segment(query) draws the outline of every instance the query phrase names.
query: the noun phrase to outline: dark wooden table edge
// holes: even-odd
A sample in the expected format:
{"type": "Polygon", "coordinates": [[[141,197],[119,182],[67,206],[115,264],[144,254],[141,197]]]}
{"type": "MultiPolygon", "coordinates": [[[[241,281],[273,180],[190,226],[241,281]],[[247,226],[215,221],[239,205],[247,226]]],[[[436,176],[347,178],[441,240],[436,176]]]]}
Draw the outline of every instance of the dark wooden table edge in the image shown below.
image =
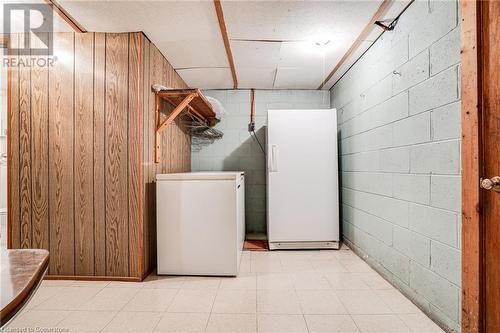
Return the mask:
{"type": "Polygon", "coordinates": [[[0,310],[0,327],[3,327],[11,321],[24,307],[27,304],[41,284],[44,276],[48,272],[49,254],[47,256],[35,273],[34,278],[29,283],[27,287],[4,308],[0,310]]]}

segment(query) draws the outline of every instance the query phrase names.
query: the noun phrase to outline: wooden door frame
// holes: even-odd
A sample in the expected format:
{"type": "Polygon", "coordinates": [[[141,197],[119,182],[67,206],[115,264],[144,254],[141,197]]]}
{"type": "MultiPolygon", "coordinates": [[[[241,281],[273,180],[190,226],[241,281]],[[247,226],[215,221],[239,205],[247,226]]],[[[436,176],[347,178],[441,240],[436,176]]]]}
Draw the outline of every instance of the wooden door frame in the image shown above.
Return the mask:
{"type": "Polygon", "coordinates": [[[462,146],[461,150],[462,172],[462,327],[462,333],[479,333],[484,332],[485,308],[483,250],[484,225],[482,213],[482,196],[479,184],[483,171],[482,120],[483,116],[482,69],[483,54],[482,49],[482,27],[485,2],[478,0],[460,0],[461,22],[461,78],[462,108],[461,112],[462,130],[462,146]]]}

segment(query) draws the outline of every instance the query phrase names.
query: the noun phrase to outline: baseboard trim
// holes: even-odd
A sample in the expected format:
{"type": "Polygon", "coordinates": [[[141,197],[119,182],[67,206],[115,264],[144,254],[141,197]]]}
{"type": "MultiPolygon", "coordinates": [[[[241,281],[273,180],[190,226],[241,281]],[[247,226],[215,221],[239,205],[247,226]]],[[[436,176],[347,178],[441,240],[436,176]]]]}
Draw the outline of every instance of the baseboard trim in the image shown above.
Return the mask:
{"type": "Polygon", "coordinates": [[[141,282],[143,279],[139,277],[129,277],[107,276],[87,276],[65,275],[47,275],[43,278],[46,280],[68,280],[91,281],[111,281],[134,282],[141,282]]]}

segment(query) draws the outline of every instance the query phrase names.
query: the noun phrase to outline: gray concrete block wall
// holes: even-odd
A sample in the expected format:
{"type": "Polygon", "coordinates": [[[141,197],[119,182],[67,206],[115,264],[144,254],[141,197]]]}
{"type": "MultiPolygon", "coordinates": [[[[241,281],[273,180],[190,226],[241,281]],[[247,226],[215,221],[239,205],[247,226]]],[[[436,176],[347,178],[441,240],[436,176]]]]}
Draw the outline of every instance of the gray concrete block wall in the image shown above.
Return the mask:
{"type": "Polygon", "coordinates": [[[460,216],[461,196],[460,169],[460,53],[458,5],[456,1],[417,0],[402,15],[394,31],[385,33],[331,90],[331,106],[338,109],[339,148],[341,171],[341,198],[343,237],[348,244],[449,332],[460,332],[461,241],[460,216]]]}
{"type": "MultiPolygon", "coordinates": [[[[196,146],[192,148],[192,171],[230,171],[241,170],[246,172],[246,225],[247,233],[266,233],[266,178],[265,157],[254,137],[247,130],[250,117],[250,90],[206,90],[204,94],[218,99],[225,108],[227,113],[221,122],[215,127],[224,132],[223,138],[198,150],[196,146]]],[[[330,107],[330,95],[328,91],[308,90],[255,90],[255,99],[256,125],[255,132],[265,150],[265,129],[267,109],[318,109],[330,107]]]]}

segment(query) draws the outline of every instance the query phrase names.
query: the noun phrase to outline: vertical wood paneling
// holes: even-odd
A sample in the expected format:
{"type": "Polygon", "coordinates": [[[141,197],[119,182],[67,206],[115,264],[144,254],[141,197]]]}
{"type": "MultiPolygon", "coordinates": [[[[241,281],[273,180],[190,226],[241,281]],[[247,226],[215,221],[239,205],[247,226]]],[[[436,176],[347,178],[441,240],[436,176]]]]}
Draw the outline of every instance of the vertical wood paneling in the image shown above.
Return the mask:
{"type": "Polygon", "coordinates": [[[149,71],[150,65],[150,42],[143,35],[143,52],[142,56],[143,62],[143,103],[143,167],[143,236],[142,238],[143,242],[143,274],[147,273],[150,267],[149,264],[149,231],[148,233],[149,228],[148,224],[150,220],[149,218],[150,210],[149,195],[150,187],[151,167],[152,169],[150,156],[151,152],[149,144],[149,138],[152,130],[150,126],[150,109],[149,105],[150,89],[150,75],[149,71]]]}
{"type": "Polygon", "coordinates": [[[127,276],[129,259],[128,228],[128,170],[127,166],[128,160],[128,126],[127,122],[128,104],[128,85],[123,83],[128,82],[128,68],[129,34],[107,34],[106,41],[106,94],[105,115],[106,119],[105,132],[105,162],[106,166],[105,175],[106,199],[106,274],[114,276],[127,276]]]}
{"type": "Polygon", "coordinates": [[[75,275],[94,275],[94,255],[93,178],[93,94],[88,93],[93,90],[93,65],[94,37],[92,33],[75,34],[75,51],[74,60],[75,64],[74,111],[75,120],[74,137],[75,144],[74,163],[75,190],[74,194],[75,242],[75,275]]]}
{"type": "MultiPolygon", "coordinates": [[[[48,68],[11,68],[9,129],[9,216],[12,247],[36,247],[47,248],[51,251],[50,274],[57,275],[141,277],[156,265],[156,200],[154,178],[157,173],[190,171],[190,138],[183,129],[179,118],[164,132],[162,164],[154,163],[154,136],[155,132],[154,101],[151,85],[157,83],[177,88],[187,87],[156,47],[140,33],[120,34],[90,33],[85,34],[57,33],[53,37],[55,60],[53,66],[48,68]]],[[[164,115],[171,111],[171,106],[164,104],[164,115]]]]}
{"type": "Polygon", "coordinates": [[[130,33],[129,54],[129,68],[128,72],[129,82],[129,92],[128,97],[129,101],[128,142],[128,208],[129,230],[129,266],[130,272],[139,272],[139,227],[142,233],[142,214],[141,210],[142,194],[141,187],[142,183],[141,172],[141,166],[142,158],[141,154],[142,118],[142,69],[141,65],[142,47],[141,43],[142,34],[138,33],[130,33]]]}
{"type": "MultiPolygon", "coordinates": [[[[32,244],[32,248],[41,248],[49,250],[48,181],[48,122],[49,116],[48,103],[48,92],[49,86],[48,67],[44,66],[33,66],[31,72],[31,122],[32,134],[31,138],[32,160],[32,244]]],[[[38,58],[49,60],[47,56],[38,58]]]]}
{"type": "MultiPolygon", "coordinates": [[[[20,225],[21,231],[20,248],[31,248],[32,227],[31,220],[31,74],[30,65],[21,65],[19,67],[19,158],[19,163],[20,173],[19,177],[20,187],[20,225]]],[[[29,63],[29,56],[20,56],[20,60],[23,60],[27,64],[29,63]]]]}
{"type": "Polygon", "coordinates": [[[94,115],[93,156],[94,160],[93,173],[94,230],[94,253],[95,275],[102,276],[106,275],[106,248],[105,235],[106,231],[105,226],[105,160],[105,70],[105,33],[94,33],[94,86],[93,90],[94,108],[94,115]]]}
{"type": "Polygon", "coordinates": [[[147,192],[149,203],[148,202],[149,216],[148,220],[145,224],[145,232],[148,236],[145,245],[148,249],[148,254],[145,261],[149,270],[156,262],[156,197],[154,179],[156,174],[160,169],[159,164],[154,162],[155,132],[156,127],[155,110],[155,96],[151,89],[152,84],[161,82],[161,73],[162,69],[161,64],[161,55],[156,47],[150,42],[149,59],[149,77],[150,81],[147,90],[149,97],[149,126],[150,130],[149,135],[149,156],[148,161],[150,165],[149,176],[149,180],[147,186],[148,190],[147,192]]]}
{"type": "MultiPolygon", "coordinates": [[[[9,145],[9,159],[8,163],[9,189],[9,203],[8,212],[10,232],[9,245],[13,248],[20,248],[20,215],[19,176],[19,115],[19,66],[10,67],[11,85],[9,90],[10,94],[10,100],[9,131],[8,135],[9,145]]],[[[10,51],[10,56],[12,60],[17,62],[18,35],[12,35],[10,42],[14,49],[10,51]]]]}
{"type": "Polygon", "coordinates": [[[60,33],[55,33],[53,38],[54,46],[54,54],[58,56],[49,72],[49,202],[50,234],[50,274],[64,274],[71,275],[75,273],[74,254],[74,181],[73,173],[74,161],[74,102],[73,98],[74,66],[74,34],[60,33]]]}

